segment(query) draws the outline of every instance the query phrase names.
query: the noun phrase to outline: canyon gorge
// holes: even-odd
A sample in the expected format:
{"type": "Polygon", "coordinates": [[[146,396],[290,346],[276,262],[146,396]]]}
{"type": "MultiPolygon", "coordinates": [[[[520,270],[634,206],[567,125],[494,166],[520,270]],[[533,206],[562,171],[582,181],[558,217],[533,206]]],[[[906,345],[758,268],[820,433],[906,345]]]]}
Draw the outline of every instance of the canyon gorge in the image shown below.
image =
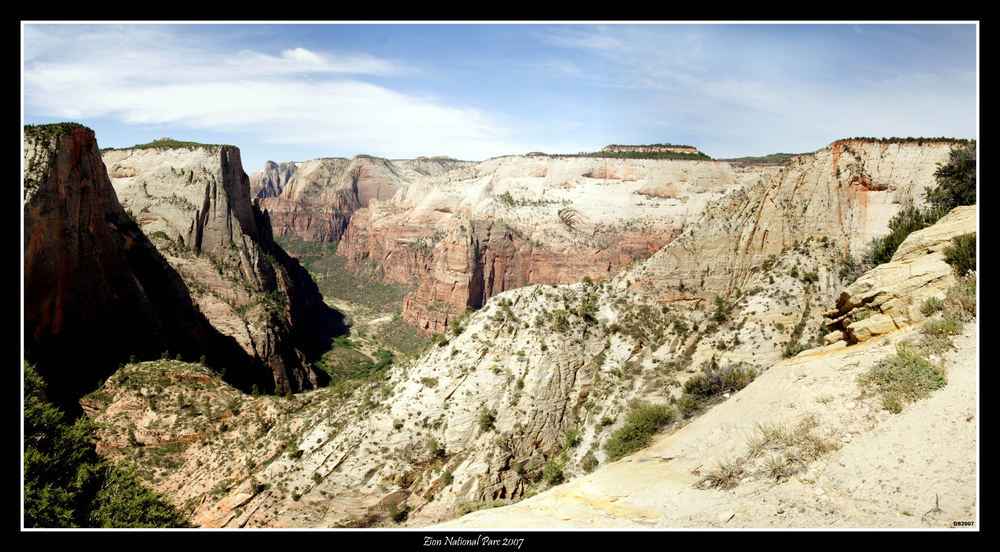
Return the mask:
{"type": "Polygon", "coordinates": [[[777,163],[528,154],[469,161],[440,157],[393,160],[369,156],[274,162],[247,176],[237,147],[161,140],[130,148],[99,150],[93,131],[78,125],[47,125],[25,129],[25,356],[96,424],[96,452],[113,463],[136,466],[141,480],[200,527],[468,527],[941,526],[976,514],[975,278],[953,272],[947,249],[977,229],[976,205],[962,205],[906,238],[887,262],[864,264],[867,248],[905,208],[926,208],[939,170],[967,141],[845,139],[777,163]],[[948,346],[927,355],[950,374],[947,388],[897,411],[859,390],[858,379],[946,314],[961,318],[948,346]],[[416,333],[420,345],[404,350],[366,329],[396,318],[416,333]],[[935,483],[955,490],[936,516],[909,516],[936,492],[935,483]],[[655,430],[637,445],[626,440],[639,413],[658,412],[655,430]],[[894,447],[928,468],[904,473],[884,451],[894,447]],[[376,288],[399,291],[367,312],[352,309],[376,288]],[[758,444],[758,454],[743,450],[762,423],[785,428],[758,444]],[[91,371],[69,370],[69,357],[84,348],[95,350],[91,371]],[[368,285],[351,302],[335,294],[346,278],[368,285]],[[897,482],[910,490],[899,496],[886,493],[897,482]],[[952,439],[952,449],[921,445],[952,439]]]}

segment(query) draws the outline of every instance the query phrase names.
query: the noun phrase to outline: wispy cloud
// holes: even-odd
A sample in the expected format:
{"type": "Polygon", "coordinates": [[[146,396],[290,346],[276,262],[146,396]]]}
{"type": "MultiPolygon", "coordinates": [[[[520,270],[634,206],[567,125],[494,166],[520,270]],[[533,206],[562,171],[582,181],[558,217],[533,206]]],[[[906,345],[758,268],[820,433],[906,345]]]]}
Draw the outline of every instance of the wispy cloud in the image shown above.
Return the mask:
{"type": "Polygon", "coordinates": [[[505,26],[498,28],[433,27],[271,26],[237,27],[28,25],[25,30],[25,107],[30,116],[109,121],[150,133],[149,125],[192,130],[191,137],[224,132],[237,144],[253,144],[259,157],[275,149],[285,155],[343,155],[360,152],[394,157],[443,154],[472,159],[532,151],[581,151],[612,142],[651,141],[694,142],[716,157],[813,149],[844,135],[971,135],[975,130],[975,40],[970,27],[863,25],[859,35],[852,26],[592,25],[505,26]]]}
{"type": "Polygon", "coordinates": [[[521,150],[509,138],[515,134],[501,123],[501,118],[470,107],[451,105],[431,97],[400,92],[358,78],[404,75],[414,70],[397,62],[358,52],[320,52],[297,46],[273,52],[244,49],[232,51],[155,28],[137,27],[114,27],[80,30],[64,27],[29,27],[26,43],[25,83],[27,104],[33,112],[53,117],[78,118],[109,117],[130,124],[166,124],[228,132],[254,132],[260,141],[281,144],[299,144],[338,150],[401,156],[411,152],[440,153],[477,158],[521,150]]]}

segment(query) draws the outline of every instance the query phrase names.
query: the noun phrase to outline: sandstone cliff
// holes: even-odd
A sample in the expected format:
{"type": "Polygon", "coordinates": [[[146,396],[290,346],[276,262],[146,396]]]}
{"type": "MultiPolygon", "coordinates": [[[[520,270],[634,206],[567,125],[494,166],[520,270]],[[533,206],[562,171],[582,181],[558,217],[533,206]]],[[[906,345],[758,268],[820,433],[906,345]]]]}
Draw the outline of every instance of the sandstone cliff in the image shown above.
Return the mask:
{"type": "Polygon", "coordinates": [[[272,161],[268,161],[264,168],[250,176],[251,197],[260,198],[275,197],[279,196],[295,172],[297,165],[293,162],[276,163],[272,161]]]}
{"type": "Polygon", "coordinates": [[[226,370],[226,380],[247,389],[254,384],[266,386],[271,378],[230,338],[222,336],[206,321],[181,280],[119,203],[102,162],[93,131],[77,124],[25,126],[24,269],[24,294],[25,355],[48,380],[50,390],[63,400],[98,384],[128,358],[158,358],[164,353],[194,360],[203,357],[208,364],[226,370]]]}
{"type": "Polygon", "coordinates": [[[304,241],[333,242],[339,240],[354,212],[369,205],[372,200],[387,200],[405,183],[413,179],[439,174],[463,162],[440,158],[421,158],[414,160],[394,161],[366,156],[359,156],[352,159],[324,158],[297,163],[268,164],[251,179],[251,190],[258,190],[262,208],[269,212],[278,236],[295,237],[304,241]]]}
{"type": "MultiPolygon", "coordinates": [[[[975,319],[944,345],[932,339],[928,342],[930,363],[944,367],[943,387],[894,414],[859,388],[861,376],[898,351],[898,345],[928,338],[930,326],[918,326],[928,315],[914,308],[930,298],[942,299],[956,289],[951,267],[942,262],[940,249],[953,236],[975,232],[975,206],[957,208],[935,225],[910,236],[891,261],[868,272],[839,295],[835,311],[856,314],[860,304],[890,321],[882,332],[856,322],[847,327],[850,339],[804,352],[769,369],[754,382],[702,416],[661,436],[652,446],[576,480],[510,506],[477,512],[444,524],[441,528],[557,527],[952,527],[956,519],[975,523],[978,518],[977,483],[977,332],[975,319]]],[[[960,300],[975,301],[974,288],[960,300]]]]}
{"type": "Polygon", "coordinates": [[[511,156],[457,168],[438,177],[421,179],[401,189],[390,201],[379,201],[355,212],[337,250],[355,270],[373,269],[388,281],[416,288],[404,301],[403,317],[427,333],[439,333],[467,310],[479,308],[489,298],[506,290],[537,283],[571,283],[586,277],[603,281],[634,261],[644,259],[675,237],[706,205],[748,176],[719,163],[682,161],[531,157],[511,156]]]}
{"type": "Polygon", "coordinates": [[[923,191],[934,184],[933,174],[939,164],[947,161],[953,143],[935,142],[921,144],[844,140],[811,154],[794,157],[787,165],[762,172],[756,181],[738,189],[707,209],[699,222],[623,279],[632,289],[650,294],[663,301],[710,297],[714,294],[728,295],[743,287],[753,268],[761,265],[767,257],[806,239],[824,237],[833,241],[843,254],[858,257],[874,236],[887,233],[889,220],[906,198],[918,205],[923,203],[923,191]]]}
{"type": "MultiPolygon", "coordinates": [[[[818,344],[824,333],[822,312],[848,284],[839,259],[868,239],[852,231],[879,232],[874,216],[889,217],[896,207],[886,195],[865,195],[842,188],[869,187],[838,176],[831,148],[792,162],[798,173],[775,167],[734,172],[727,164],[705,163],[703,179],[689,178],[688,203],[705,202],[685,221],[676,203],[657,202],[628,213],[666,214],[650,224],[676,225],[680,236],[648,259],[607,281],[499,289],[423,357],[395,368],[349,394],[326,388],[285,402],[271,398],[249,405],[262,415],[219,426],[223,439],[194,438],[157,485],[206,526],[337,526],[388,523],[393,513],[408,512],[407,523],[418,525],[443,520],[469,509],[520,499],[546,488],[546,472],[573,478],[609,461],[603,443],[622,425],[630,404],[635,398],[662,404],[680,401],[683,386],[711,364],[742,367],[763,375],[743,393],[717,398],[721,406],[694,411],[684,455],[688,470],[702,439],[721,454],[741,444],[723,425],[708,421],[719,408],[743,427],[780,413],[787,422],[795,409],[781,402],[803,376],[827,383],[838,397],[851,387],[839,355],[836,364],[805,372],[780,369],[805,364],[815,355],[840,353],[800,351],[818,344]],[[749,410],[739,410],[745,396],[764,397],[749,410]],[[686,284],[662,286],[653,275],[686,284]]],[[[454,236],[475,235],[479,209],[508,226],[525,228],[541,248],[567,242],[578,248],[605,234],[593,228],[621,228],[619,205],[631,202],[610,191],[654,189],[667,182],[600,181],[643,166],[695,172],[694,162],[683,163],[502,158],[401,188],[390,202],[371,201],[367,218],[355,211],[347,232],[368,220],[367,242],[387,239],[379,224],[395,224],[415,245],[426,228],[442,223],[454,236]],[[591,175],[566,188],[525,185],[582,169],[591,175]],[[599,186],[604,195],[562,196],[559,191],[599,186]],[[565,198],[584,216],[561,217],[557,208],[565,198]],[[530,177],[521,176],[528,162],[536,163],[530,177]],[[580,237],[574,229],[591,228],[580,237]]],[[[948,148],[919,150],[858,144],[865,167],[888,167],[887,172],[862,172],[874,188],[914,193],[931,183],[935,156],[945,160],[948,148]]],[[[102,420],[114,420],[110,413],[124,412],[102,438],[124,457],[135,451],[124,437],[128,420],[138,420],[164,434],[148,437],[163,443],[185,427],[176,417],[173,428],[151,423],[154,408],[132,388],[111,382],[108,400],[93,409],[102,420]]],[[[847,416],[847,436],[836,435],[838,444],[866,430],[870,404],[861,409],[844,400],[831,409],[830,419],[847,416]]],[[[446,268],[464,277],[471,249],[497,250],[490,225],[486,239],[457,249],[446,268]]],[[[613,525],[686,523],[663,515],[667,506],[648,516],[631,515],[622,522],[580,509],[579,513],[613,525]]],[[[184,394],[183,375],[197,368],[142,365],[133,369],[168,377],[171,395],[184,394]]],[[[417,255],[402,259],[391,241],[379,252],[387,274],[404,274],[417,255]]],[[[658,472],[647,478],[608,483],[650,488],[658,472]]],[[[873,363],[877,358],[859,350],[850,354],[873,363]]],[[[718,505],[724,494],[703,493],[718,505]]],[[[638,491],[638,504],[650,498],[638,491]]]]}
{"type": "Polygon", "coordinates": [[[328,346],[331,338],[340,328],[339,315],[327,307],[307,272],[273,241],[270,217],[251,201],[249,181],[241,166],[239,150],[232,146],[187,146],[183,147],[137,148],[105,151],[103,156],[122,204],[133,213],[139,225],[184,280],[202,311],[219,331],[234,338],[247,353],[269,367],[273,373],[272,388],[282,393],[312,388],[320,383],[320,376],[309,364],[328,346]]]}

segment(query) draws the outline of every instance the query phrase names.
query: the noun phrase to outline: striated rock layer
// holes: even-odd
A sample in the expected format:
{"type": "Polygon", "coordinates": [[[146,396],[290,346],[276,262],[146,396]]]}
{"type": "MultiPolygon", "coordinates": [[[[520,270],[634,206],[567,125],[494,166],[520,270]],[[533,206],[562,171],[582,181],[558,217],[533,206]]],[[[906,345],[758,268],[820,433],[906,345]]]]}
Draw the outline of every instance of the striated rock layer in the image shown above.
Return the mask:
{"type": "Polygon", "coordinates": [[[321,377],[309,364],[328,347],[331,337],[343,328],[338,314],[327,307],[308,273],[273,241],[270,216],[251,201],[249,179],[243,171],[238,148],[231,146],[197,146],[176,148],[139,148],[105,151],[103,156],[122,204],[132,212],[140,226],[185,281],[202,311],[219,331],[234,338],[247,353],[269,367],[273,374],[273,388],[281,394],[317,387],[321,377]]]}
{"type": "MultiPolygon", "coordinates": [[[[892,202],[841,198],[851,179],[810,177],[818,160],[830,159],[830,149],[794,161],[798,174],[779,169],[734,174],[732,185],[712,192],[727,164],[705,163],[706,179],[689,178],[688,186],[709,186],[699,194],[679,186],[690,202],[713,200],[688,222],[661,215],[679,207],[673,203],[641,205],[652,218],[682,227],[679,236],[646,260],[604,282],[525,286],[485,299],[481,309],[458,322],[432,350],[350,390],[322,389],[287,400],[272,398],[233,408],[257,411],[263,419],[241,418],[238,426],[219,412],[219,439],[193,438],[154,484],[204,526],[352,526],[391,523],[392,513],[408,511],[407,524],[419,525],[447,519],[476,508],[528,497],[562,478],[573,479],[610,460],[604,445],[624,423],[633,400],[676,404],[686,383],[702,369],[713,365],[765,373],[783,357],[792,357],[773,375],[746,393],[725,394],[687,411],[666,430],[678,430],[691,421],[683,470],[697,469],[698,444],[710,441],[719,461],[744,444],[726,431],[734,422],[750,429],[760,413],[782,413],[773,420],[795,424],[803,403],[787,399],[803,375],[785,368],[808,364],[824,333],[822,307],[832,304],[848,282],[837,261],[868,236],[854,237],[857,228],[875,228],[872,205],[881,205],[887,220],[897,208],[892,202]],[[783,239],[761,239],[767,247],[745,249],[745,235],[780,233],[783,224],[790,225],[783,239]],[[670,278],[673,270],[682,270],[686,286],[659,286],[653,275],[670,278]],[[766,397],[747,411],[739,404],[763,390],[766,397]],[[716,409],[723,408],[723,423],[704,422],[716,409]],[[763,216],[747,216],[768,203],[763,216]]],[[[582,182],[565,187],[514,185],[521,179],[585,171],[607,178],[644,166],[626,162],[583,166],[596,161],[505,158],[485,163],[490,173],[471,166],[399,189],[391,202],[371,202],[367,240],[386,240],[378,224],[398,224],[413,246],[402,251],[420,250],[421,228],[438,220],[455,235],[477,235],[480,218],[464,215],[488,210],[544,248],[559,243],[588,244],[574,229],[621,228],[621,190],[658,188],[645,181],[582,182]],[[603,194],[560,195],[552,190],[585,190],[602,185],[603,194]],[[566,199],[574,206],[576,216],[559,215],[566,199]],[[534,176],[506,178],[530,168],[534,176]]],[[[169,411],[153,416],[168,400],[152,405],[132,380],[111,383],[95,415],[106,424],[100,440],[116,444],[115,454],[134,454],[127,437],[130,420],[162,444],[190,429],[169,411]]],[[[858,144],[896,176],[866,171],[872,186],[915,193],[930,184],[934,154],[946,159],[948,150],[888,149],[884,159],[867,144],[858,144]]],[[[870,428],[871,404],[858,408],[853,379],[859,368],[852,363],[846,379],[840,362],[817,376],[837,397],[808,396],[809,404],[836,401],[826,417],[818,416],[822,431],[841,416],[851,416],[851,433],[833,436],[839,444],[870,428]]],[[[167,392],[183,396],[192,367],[138,366],[177,381],[167,392]]],[[[386,272],[407,264],[392,260],[401,250],[386,248],[386,272]]],[[[696,170],[694,162],[672,164],[671,171],[696,170]]],[[[459,268],[467,249],[457,249],[451,265],[459,268]]],[[[860,350],[849,353],[871,363],[877,359],[860,350]]],[[[674,459],[674,454],[649,461],[658,466],[674,459]]],[[[651,479],[634,482],[647,489],[651,479]]]]}
{"type": "Polygon", "coordinates": [[[530,157],[513,156],[494,159],[470,166],[460,167],[438,177],[421,179],[401,189],[390,201],[378,201],[354,213],[337,250],[355,270],[373,269],[387,280],[415,288],[404,301],[403,317],[427,333],[440,332],[467,310],[480,308],[488,298],[507,290],[538,283],[568,283],[584,279],[605,280],[633,262],[644,259],[677,236],[689,221],[697,218],[704,206],[750,174],[735,172],[728,164],[684,161],[530,157]]]}
{"type": "Polygon", "coordinates": [[[870,141],[844,140],[811,154],[795,157],[785,166],[761,173],[760,177],[707,209],[698,224],[629,274],[624,282],[634,290],[652,295],[662,302],[709,297],[716,294],[729,295],[743,286],[754,268],[784,249],[807,239],[824,237],[834,242],[844,255],[859,256],[874,236],[888,233],[888,222],[905,200],[922,206],[924,190],[935,184],[934,173],[938,164],[946,162],[953,144],[948,142],[912,143],[882,143],[870,141]]]}
{"type": "Polygon", "coordinates": [[[184,283],[120,205],[102,162],[93,131],[78,124],[25,126],[24,269],[25,356],[48,381],[49,387],[60,401],[99,383],[130,357],[157,358],[165,352],[193,360],[203,356],[209,365],[228,368],[225,379],[248,390],[252,384],[268,386],[270,375],[233,341],[216,331],[203,316],[184,283]]]}
{"type": "Polygon", "coordinates": [[[368,206],[372,200],[387,200],[404,184],[414,179],[439,174],[464,162],[441,158],[421,158],[414,160],[394,161],[366,156],[359,156],[349,160],[341,158],[324,158],[298,163],[269,163],[251,178],[251,188],[261,199],[261,207],[269,212],[277,235],[292,237],[307,241],[334,242],[340,239],[352,215],[356,210],[368,206]]]}
{"type": "Polygon", "coordinates": [[[952,268],[945,260],[944,251],[955,237],[976,232],[976,206],[957,207],[932,226],[910,234],[899,247],[889,262],[875,267],[845,289],[838,298],[835,308],[825,313],[828,318],[827,325],[832,331],[825,338],[830,345],[842,341],[853,344],[892,332],[925,319],[920,306],[929,298],[943,299],[947,291],[956,281],[952,268]]]}

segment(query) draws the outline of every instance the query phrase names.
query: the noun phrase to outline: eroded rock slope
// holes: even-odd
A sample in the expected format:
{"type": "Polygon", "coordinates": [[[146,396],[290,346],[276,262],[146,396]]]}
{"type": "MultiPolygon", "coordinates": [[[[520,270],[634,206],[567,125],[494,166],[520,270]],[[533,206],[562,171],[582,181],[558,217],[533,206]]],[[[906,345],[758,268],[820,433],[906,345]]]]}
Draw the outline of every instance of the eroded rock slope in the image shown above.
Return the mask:
{"type": "Polygon", "coordinates": [[[184,280],[202,311],[219,331],[234,338],[247,353],[272,369],[273,383],[266,388],[284,393],[317,387],[322,376],[311,367],[311,361],[329,347],[330,338],[341,329],[339,315],[327,307],[308,273],[273,241],[270,217],[250,197],[249,179],[243,171],[238,148],[227,146],[143,147],[104,151],[103,157],[121,204],[132,213],[139,225],[184,280]]]}
{"type": "Polygon", "coordinates": [[[266,371],[241,350],[235,342],[216,331],[203,316],[184,283],[120,205],[103,164],[93,131],[78,124],[25,126],[24,269],[24,293],[25,355],[48,381],[48,387],[62,399],[97,385],[129,358],[159,358],[164,352],[191,360],[201,357],[215,368],[231,367],[225,379],[247,389],[254,384],[264,385],[270,379],[266,371]]]}

